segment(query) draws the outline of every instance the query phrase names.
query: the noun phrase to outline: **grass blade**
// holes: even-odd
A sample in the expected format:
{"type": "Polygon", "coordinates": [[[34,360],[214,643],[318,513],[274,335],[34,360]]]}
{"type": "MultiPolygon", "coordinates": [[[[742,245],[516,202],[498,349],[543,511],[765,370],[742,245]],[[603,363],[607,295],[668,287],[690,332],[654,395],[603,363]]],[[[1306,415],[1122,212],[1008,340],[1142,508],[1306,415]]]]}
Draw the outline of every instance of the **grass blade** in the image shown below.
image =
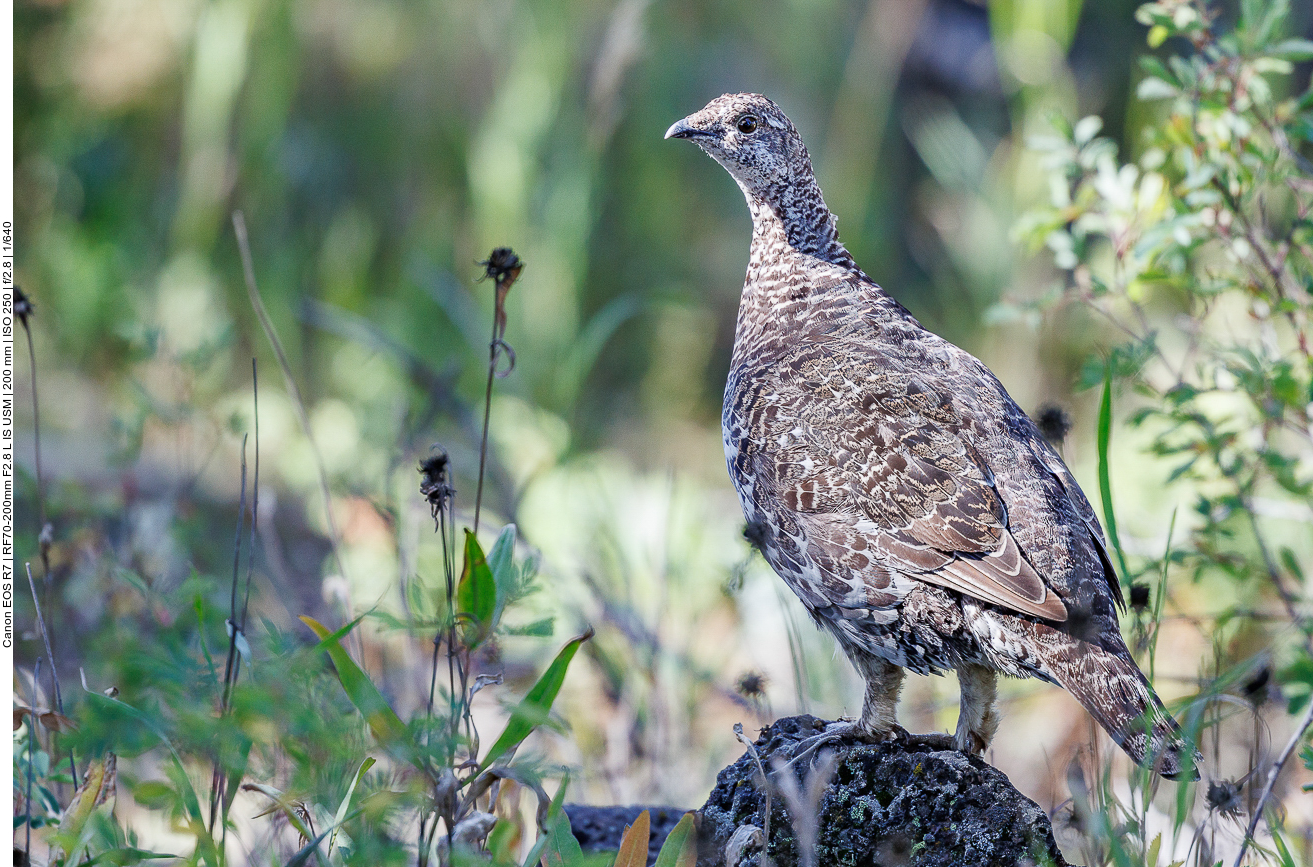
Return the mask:
{"type": "Polygon", "coordinates": [[[336,671],[339,680],[352,703],[366,719],[374,736],[386,749],[407,761],[415,760],[416,752],[407,728],[372,681],[354,661],[341,645],[339,639],[357,625],[360,617],[335,632],[331,632],[316,620],[303,614],[300,618],[320,639],[319,647],[327,651],[336,671]]]}
{"type": "Polygon", "coordinates": [[[169,750],[172,762],[165,765],[164,771],[174,786],[183,803],[186,814],[187,827],[196,837],[200,861],[218,867],[222,863],[214,840],[205,827],[199,799],[191,783],[179,754],[173,744],[150,716],[120,700],[93,692],[86,692],[86,700],[93,706],[99,706],[115,714],[125,714],[156,735],[169,750]]]}
{"type": "Polygon", "coordinates": [[[593,630],[589,629],[584,634],[573,639],[564,646],[547,669],[514,710],[504,730],[485,756],[479,768],[480,773],[518,745],[540,724],[547,719],[553,703],[563,683],[569,664],[582,643],[593,636],[593,630]]]}
{"type": "Polygon", "coordinates": [[[654,867],[695,867],[697,859],[697,848],[693,812],[685,814],[669,834],[656,859],[654,867]]]}
{"type": "Polygon", "coordinates": [[[1105,366],[1105,376],[1097,429],[1098,477],[1106,530],[1110,541],[1117,556],[1123,581],[1130,581],[1130,571],[1119,538],[1112,501],[1110,474],[1109,447],[1111,434],[1112,410],[1112,363],[1105,366]]]}
{"type": "Polygon", "coordinates": [[[355,789],[362,778],[376,762],[374,758],[368,757],[363,760],[357,773],[354,777],[335,815],[333,830],[329,840],[328,852],[331,857],[334,848],[339,829],[345,819],[349,805],[355,789]]]}

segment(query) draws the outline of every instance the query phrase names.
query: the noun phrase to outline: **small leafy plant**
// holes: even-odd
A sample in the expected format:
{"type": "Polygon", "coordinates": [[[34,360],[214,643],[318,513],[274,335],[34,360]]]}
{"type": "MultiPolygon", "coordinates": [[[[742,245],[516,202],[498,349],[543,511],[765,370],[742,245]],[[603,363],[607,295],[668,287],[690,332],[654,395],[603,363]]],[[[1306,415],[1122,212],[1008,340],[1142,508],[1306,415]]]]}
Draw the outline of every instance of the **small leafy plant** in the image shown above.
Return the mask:
{"type": "MultiPolygon", "coordinates": [[[[445,451],[422,462],[420,490],[430,505],[442,547],[442,580],[435,585],[416,577],[404,585],[404,617],[371,609],[334,629],[305,614],[300,619],[316,643],[283,631],[253,610],[261,628],[247,634],[256,497],[248,510],[245,453],[227,618],[215,615],[217,580],[197,573],[170,592],[130,579],[147,612],[140,624],[121,623],[90,639],[89,655],[111,654],[121,682],[100,694],[86,687],[68,713],[41,709],[40,663],[30,686],[31,704],[15,709],[16,826],[24,851],[31,854],[34,836],[45,845],[47,864],[131,864],[164,858],[216,867],[228,863],[240,836],[248,860],[291,865],[402,864],[593,865],[613,860],[583,855],[563,809],[568,773],[550,797],[544,785],[557,772],[517,753],[528,735],[551,722],[552,707],[574,658],[591,629],[565,643],[511,709],[500,734],[489,742],[482,739],[473,709],[476,695],[503,682],[496,668],[499,641],[508,636],[549,637],[552,621],[508,618],[536,588],[535,558],[516,555],[516,526],[506,525],[486,553],[474,530],[465,529],[457,546],[454,488],[445,451]],[[366,622],[432,643],[427,702],[405,719],[396,711],[388,684],[371,675],[347,647],[366,622]],[[192,843],[189,853],[153,852],[119,822],[115,807],[119,787],[192,843]],[[83,759],[81,779],[61,770],[57,758],[76,749],[83,759]],[[239,582],[243,530],[251,529],[245,588],[239,582]],[[519,806],[521,791],[537,799],[528,823],[519,806]],[[239,795],[262,807],[253,816],[233,808],[239,795]],[[203,769],[211,778],[208,808],[197,780],[203,769]],[[228,649],[222,661],[211,651],[222,644],[228,649]]],[[[515,357],[505,338],[504,298],[524,266],[510,249],[498,249],[485,264],[497,290],[486,401],[502,360],[515,357]]],[[[661,864],[691,867],[694,859],[690,816],[672,834],[661,864]]],[[[626,837],[625,865],[646,863],[646,824],[639,859],[637,830],[626,837]]],[[[486,406],[474,524],[480,516],[489,417],[486,406]]],[[[258,427],[253,492],[259,492],[258,427]]],[[[259,304],[250,268],[247,284],[259,304]]]]}

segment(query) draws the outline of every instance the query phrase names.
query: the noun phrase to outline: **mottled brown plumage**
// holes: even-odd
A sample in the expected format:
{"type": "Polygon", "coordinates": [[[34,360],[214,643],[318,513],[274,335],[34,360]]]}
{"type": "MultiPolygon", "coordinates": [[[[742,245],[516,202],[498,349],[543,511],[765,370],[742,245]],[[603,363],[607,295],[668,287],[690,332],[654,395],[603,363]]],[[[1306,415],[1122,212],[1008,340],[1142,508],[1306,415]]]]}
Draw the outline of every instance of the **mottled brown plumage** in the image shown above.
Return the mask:
{"type": "Polygon", "coordinates": [[[745,194],[753,219],[753,235],[724,406],[723,431],[728,466],[748,522],[765,528],[762,553],[820,624],[832,633],[868,683],[859,731],[877,739],[895,730],[894,710],[904,667],[923,673],[955,668],[962,684],[962,709],[955,741],[960,749],[983,751],[998,724],[993,706],[995,673],[1043,679],[1066,687],[1132,757],[1174,777],[1191,753],[1122,641],[1115,607],[1124,604],[1095,513],[1065,465],[981,361],[927,330],[860,270],[838,239],[834,217],[825,206],[800,135],[775,104],[758,94],[732,94],[675,124],[665,135],[692,140],[728,170],[745,194]]]}

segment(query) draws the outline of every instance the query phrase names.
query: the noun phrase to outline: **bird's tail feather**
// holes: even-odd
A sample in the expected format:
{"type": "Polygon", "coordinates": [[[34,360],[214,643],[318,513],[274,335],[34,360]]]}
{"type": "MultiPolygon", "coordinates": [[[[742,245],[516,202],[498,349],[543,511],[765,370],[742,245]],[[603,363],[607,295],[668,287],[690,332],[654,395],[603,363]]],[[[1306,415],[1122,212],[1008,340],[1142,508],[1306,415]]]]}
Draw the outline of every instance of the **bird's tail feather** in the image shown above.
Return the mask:
{"type": "Polygon", "coordinates": [[[1198,779],[1197,766],[1202,757],[1191,748],[1178,724],[1166,710],[1143,675],[1130,658],[1069,636],[1063,636],[1069,643],[1062,653],[1045,654],[1044,665],[1046,672],[1076,698],[1129,756],[1141,765],[1153,768],[1164,777],[1174,779],[1185,773],[1192,779],[1198,779]]]}

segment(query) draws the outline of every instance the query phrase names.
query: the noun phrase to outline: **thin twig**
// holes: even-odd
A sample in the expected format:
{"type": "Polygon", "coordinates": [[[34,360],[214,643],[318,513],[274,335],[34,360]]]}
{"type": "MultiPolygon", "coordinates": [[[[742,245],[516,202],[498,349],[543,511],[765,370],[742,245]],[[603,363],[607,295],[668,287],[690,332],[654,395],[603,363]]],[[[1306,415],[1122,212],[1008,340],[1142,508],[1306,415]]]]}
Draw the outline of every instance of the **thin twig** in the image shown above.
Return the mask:
{"type": "MultiPolygon", "coordinates": [[[[60,715],[64,716],[64,709],[55,660],[32,573],[29,562],[25,566],[30,588],[32,594],[38,623],[48,659],[51,667],[51,673],[56,709],[60,715]]],[[[78,776],[73,751],[70,747],[69,754],[69,760],[72,777],[72,784],[76,790],[78,782],[78,776]]],[[[54,738],[54,732],[52,732],[52,745],[54,738]]]]}
{"type": "Polygon", "coordinates": [[[339,574],[346,578],[346,574],[340,554],[340,536],[333,511],[326,467],[321,454],[312,435],[303,400],[284,350],[265,307],[257,285],[247,231],[241,210],[233,212],[232,219],[242,262],[245,281],[249,299],[273,350],[287,389],[300,427],[309,444],[315,461],[321,496],[323,501],[333,554],[339,574]]]}
{"type": "Polygon", "coordinates": [[[733,730],[737,739],[743,744],[756,765],[762,781],[762,788],[765,794],[763,828],[763,855],[767,852],[769,846],[773,788],[755,745],[745,734],[741,723],[735,723],[733,730]]]}
{"type": "Polygon", "coordinates": [[[490,356],[485,395],[485,410],[482,428],[479,469],[476,491],[476,499],[473,523],[473,530],[477,534],[481,512],[481,504],[484,476],[489,434],[491,397],[497,362],[497,354],[496,325],[494,325],[494,338],[490,345],[490,356]]]}
{"type": "Polygon", "coordinates": [[[479,525],[485,468],[487,458],[492,388],[501,352],[505,351],[509,358],[511,368],[501,375],[507,375],[514,366],[516,353],[504,340],[507,321],[505,309],[505,299],[523,269],[523,263],[509,247],[500,247],[493,250],[488,259],[480,263],[486,267],[485,276],[493,278],[495,285],[494,319],[489,349],[488,374],[485,393],[485,410],[483,424],[473,529],[476,535],[479,525]]]}
{"type": "MultiPolygon", "coordinates": [[[[32,390],[35,472],[36,476],[38,513],[43,537],[48,523],[45,500],[45,486],[42,466],[40,434],[39,398],[36,361],[33,341],[28,320],[32,312],[32,305],[19,289],[15,288],[14,297],[16,313],[21,303],[23,310],[18,315],[25,334],[29,355],[32,390]]],[[[43,540],[41,551],[43,566],[48,571],[47,555],[49,543],[43,540]]]]}
{"type": "Polygon", "coordinates": [[[1240,850],[1232,867],[1239,867],[1256,830],[1257,824],[1262,816],[1265,805],[1285,764],[1289,759],[1309,728],[1313,723],[1313,700],[1311,700],[1301,721],[1280,755],[1269,771],[1265,785],[1256,807],[1252,813],[1240,850]]]}
{"type": "MultiPolygon", "coordinates": [[[[31,799],[33,783],[34,749],[36,734],[36,725],[35,714],[27,716],[28,730],[28,765],[26,771],[25,817],[25,855],[29,864],[31,863],[31,799]]],[[[34,666],[33,681],[33,687],[30,705],[35,708],[39,681],[40,657],[38,657],[34,666]]]]}
{"type": "Polygon", "coordinates": [[[244,632],[247,618],[255,552],[255,544],[258,526],[258,504],[260,453],[258,397],[258,374],[256,358],[252,357],[252,364],[254,431],[254,469],[252,489],[252,502],[250,514],[250,538],[246,579],[241,617],[239,626],[244,632]]]}
{"type": "MultiPolygon", "coordinates": [[[[238,630],[236,610],[242,532],[246,508],[247,472],[246,451],[247,437],[243,436],[240,469],[240,495],[235,532],[232,574],[230,586],[230,615],[226,623],[229,641],[225,665],[220,707],[220,719],[228,713],[232,685],[237,678],[237,644],[238,630]]],[[[210,798],[209,831],[213,834],[220,803],[226,799],[226,778],[219,757],[215,757],[210,798]]]]}

